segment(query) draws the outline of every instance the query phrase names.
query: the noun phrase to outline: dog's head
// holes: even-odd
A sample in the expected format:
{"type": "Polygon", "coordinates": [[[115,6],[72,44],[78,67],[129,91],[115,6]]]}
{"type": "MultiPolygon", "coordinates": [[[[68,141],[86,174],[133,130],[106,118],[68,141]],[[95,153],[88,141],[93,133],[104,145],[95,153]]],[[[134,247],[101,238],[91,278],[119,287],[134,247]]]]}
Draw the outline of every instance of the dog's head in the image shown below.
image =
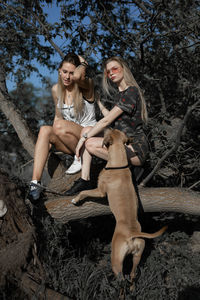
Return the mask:
{"type": "Polygon", "coordinates": [[[117,129],[106,129],[104,132],[104,137],[102,145],[102,147],[105,146],[108,148],[109,148],[109,146],[115,143],[129,144],[134,139],[127,137],[125,133],[117,129]]]}

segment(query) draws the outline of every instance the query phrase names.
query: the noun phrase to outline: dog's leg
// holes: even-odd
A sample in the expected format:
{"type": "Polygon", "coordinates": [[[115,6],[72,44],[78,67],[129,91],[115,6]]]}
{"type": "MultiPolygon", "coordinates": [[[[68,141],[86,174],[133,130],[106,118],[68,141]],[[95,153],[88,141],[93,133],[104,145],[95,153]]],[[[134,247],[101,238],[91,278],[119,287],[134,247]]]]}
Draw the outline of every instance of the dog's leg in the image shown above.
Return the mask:
{"type": "Polygon", "coordinates": [[[80,201],[88,197],[101,198],[105,197],[106,195],[106,193],[104,193],[98,188],[95,189],[82,191],[73,199],[72,200],[71,202],[74,204],[76,204],[80,201]]]}
{"type": "Polygon", "coordinates": [[[133,244],[131,245],[132,249],[133,261],[133,266],[130,275],[132,285],[131,285],[130,289],[133,291],[135,287],[134,282],[134,280],[136,276],[136,270],[139,263],[141,259],[141,257],[145,247],[145,241],[144,239],[136,238],[133,240],[133,244]]]}
{"type": "Polygon", "coordinates": [[[118,233],[114,233],[112,241],[111,259],[112,269],[115,275],[117,276],[121,275],[123,278],[123,263],[124,259],[127,254],[128,250],[128,245],[122,235],[118,233]]]}

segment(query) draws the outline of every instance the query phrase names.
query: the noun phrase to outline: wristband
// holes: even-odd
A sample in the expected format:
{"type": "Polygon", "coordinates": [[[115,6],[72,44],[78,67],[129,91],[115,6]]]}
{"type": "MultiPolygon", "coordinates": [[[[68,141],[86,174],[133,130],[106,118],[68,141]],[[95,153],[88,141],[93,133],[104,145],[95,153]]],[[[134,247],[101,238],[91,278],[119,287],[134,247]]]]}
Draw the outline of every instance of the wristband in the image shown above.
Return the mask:
{"type": "Polygon", "coordinates": [[[85,133],[81,136],[86,139],[88,138],[88,134],[86,133],[85,133]]]}
{"type": "Polygon", "coordinates": [[[88,64],[85,62],[81,62],[81,65],[85,67],[88,67],[88,64]]]}

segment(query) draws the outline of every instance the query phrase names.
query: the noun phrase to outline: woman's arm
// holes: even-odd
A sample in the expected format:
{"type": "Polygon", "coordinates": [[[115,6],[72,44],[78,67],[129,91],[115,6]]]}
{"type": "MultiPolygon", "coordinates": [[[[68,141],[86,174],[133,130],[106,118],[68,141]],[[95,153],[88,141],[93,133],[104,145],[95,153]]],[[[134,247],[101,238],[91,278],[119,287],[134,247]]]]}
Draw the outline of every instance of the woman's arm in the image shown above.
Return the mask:
{"type": "Polygon", "coordinates": [[[106,115],[107,116],[110,111],[101,103],[100,99],[97,99],[97,103],[101,112],[105,118],[106,115]]]}
{"type": "Polygon", "coordinates": [[[105,129],[108,126],[118,117],[123,113],[123,110],[121,109],[117,106],[115,106],[105,117],[98,121],[94,127],[87,133],[87,137],[86,136],[82,136],[79,141],[76,148],[76,156],[79,157],[80,155],[80,151],[87,138],[91,138],[91,137],[95,136],[105,129]]]}
{"type": "Polygon", "coordinates": [[[98,121],[94,127],[88,132],[88,138],[95,136],[105,129],[108,126],[118,117],[123,113],[123,110],[118,107],[119,106],[114,106],[114,108],[110,111],[108,113],[105,117],[98,121]]]}
{"type": "Polygon", "coordinates": [[[83,94],[86,98],[88,101],[93,102],[94,100],[94,87],[93,80],[90,78],[86,78],[85,76],[86,72],[86,68],[88,65],[88,64],[85,59],[81,56],[79,56],[80,61],[81,63],[75,70],[73,76],[73,80],[77,83],[79,87],[83,89],[83,94]]]}
{"type": "Polygon", "coordinates": [[[58,101],[57,94],[57,84],[56,84],[54,85],[53,85],[51,90],[53,99],[54,100],[55,108],[55,114],[53,123],[58,120],[64,119],[63,118],[60,111],[57,106],[58,101]]]}

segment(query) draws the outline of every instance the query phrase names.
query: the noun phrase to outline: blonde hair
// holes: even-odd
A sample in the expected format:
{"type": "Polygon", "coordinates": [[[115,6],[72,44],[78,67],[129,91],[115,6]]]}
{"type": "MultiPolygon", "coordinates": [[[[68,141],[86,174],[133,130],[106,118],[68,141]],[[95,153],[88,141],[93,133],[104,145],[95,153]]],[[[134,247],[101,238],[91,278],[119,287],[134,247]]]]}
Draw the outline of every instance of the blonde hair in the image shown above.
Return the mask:
{"type": "Polygon", "coordinates": [[[104,67],[103,85],[103,89],[107,92],[106,93],[110,95],[110,91],[112,88],[109,80],[108,79],[106,68],[107,64],[112,61],[115,61],[120,64],[123,69],[124,73],[124,77],[125,83],[129,86],[134,86],[138,89],[141,101],[141,114],[142,120],[146,123],[147,123],[148,117],[147,111],[146,104],[142,91],[136,81],[133,75],[126,62],[120,57],[115,56],[110,58],[105,62],[104,67]]]}
{"type": "MultiPolygon", "coordinates": [[[[83,97],[81,87],[80,89],[78,85],[75,81],[74,83],[74,87],[72,92],[74,109],[74,113],[76,118],[77,118],[81,115],[83,108],[83,97]]],[[[61,107],[62,109],[65,98],[65,93],[66,91],[65,86],[64,86],[58,69],[58,103],[60,109],[61,107]]],[[[66,62],[73,64],[76,68],[77,67],[80,65],[80,62],[79,58],[76,54],[72,53],[68,53],[63,59],[60,64],[59,67],[59,69],[62,68],[63,64],[66,62]]]]}

